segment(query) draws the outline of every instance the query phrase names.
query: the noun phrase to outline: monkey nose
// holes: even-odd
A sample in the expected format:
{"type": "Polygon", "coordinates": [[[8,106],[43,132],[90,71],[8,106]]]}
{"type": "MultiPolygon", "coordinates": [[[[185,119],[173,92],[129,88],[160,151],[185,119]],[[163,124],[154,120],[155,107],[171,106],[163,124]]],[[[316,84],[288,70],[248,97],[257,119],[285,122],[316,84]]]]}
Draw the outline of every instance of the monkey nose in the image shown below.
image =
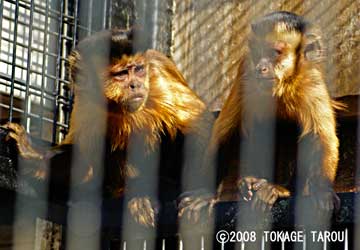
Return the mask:
{"type": "Polygon", "coordinates": [[[134,90],[142,87],[142,84],[139,82],[133,82],[129,83],[129,88],[132,90],[134,90]]]}
{"type": "Polygon", "coordinates": [[[129,88],[132,89],[132,90],[137,88],[138,87],[137,84],[132,82],[132,83],[129,84],[129,88]]]}
{"type": "Polygon", "coordinates": [[[269,68],[266,66],[262,65],[258,65],[256,68],[258,72],[258,73],[263,74],[267,74],[269,72],[269,68]]]}
{"type": "Polygon", "coordinates": [[[264,74],[268,73],[269,70],[268,67],[262,67],[261,69],[261,73],[264,74]]]}

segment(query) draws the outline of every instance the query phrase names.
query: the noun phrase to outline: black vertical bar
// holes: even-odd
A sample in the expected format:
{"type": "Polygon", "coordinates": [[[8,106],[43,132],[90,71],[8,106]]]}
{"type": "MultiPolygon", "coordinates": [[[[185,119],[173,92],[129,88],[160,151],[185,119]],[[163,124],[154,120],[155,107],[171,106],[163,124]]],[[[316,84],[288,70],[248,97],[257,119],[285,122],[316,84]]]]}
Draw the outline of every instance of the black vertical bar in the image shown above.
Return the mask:
{"type": "Polygon", "coordinates": [[[108,7],[109,11],[108,16],[108,27],[106,28],[111,28],[112,26],[112,13],[113,15],[112,11],[113,13],[112,4],[112,0],[109,0],[109,4],[108,7]]]}
{"type": "Polygon", "coordinates": [[[25,104],[24,108],[25,128],[27,128],[28,124],[28,109],[29,103],[28,105],[29,99],[30,77],[31,71],[31,64],[32,36],[33,32],[32,30],[33,22],[34,4],[34,0],[31,0],[30,5],[30,14],[29,33],[28,47],[27,60],[28,60],[27,64],[26,85],[25,96],[24,100],[25,104]]]}
{"type": "Polygon", "coordinates": [[[59,34],[58,41],[58,50],[57,54],[56,71],[56,76],[55,93],[54,112],[53,110],[54,116],[53,121],[52,142],[52,143],[56,143],[57,130],[57,126],[58,106],[58,99],[60,95],[60,76],[61,60],[62,40],[63,21],[64,7],[64,1],[66,0],[61,0],[60,9],[59,25],[59,29],[58,34],[59,34]]]}
{"type": "Polygon", "coordinates": [[[102,29],[105,29],[106,28],[107,20],[107,11],[108,1],[106,0],[104,0],[103,9],[103,16],[102,29]]]}
{"type": "MultiPolygon", "coordinates": [[[[73,30],[72,39],[73,41],[72,46],[72,50],[74,50],[76,46],[77,41],[78,23],[78,16],[79,6],[79,2],[78,0],[74,0],[74,11],[73,15],[74,19],[73,26],[74,26],[72,32],[73,30]]],[[[74,94],[73,92],[73,88],[70,88],[69,103],[69,109],[66,119],[66,123],[69,124],[70,115],[70,111],[72,108],[74,94]]]]}
{"type": "Polygon", "coordinates": [[[74,12],[74,22],[73,26],[74,25],[72,37],[73,39],[72,49],[74,49],[76,45],[77,39],[78,17],[78,12],[79,2],[78,0],[74,0],[74,7],[75,5],[74,12]]]}
{"type": "Polygon", "coordinates": [[[88,31],[87,29],[87,34],[88,36],[91,35],[92,29],[92,21],[93,11],[92,13],[93,9],[93,0],[89,0],[89,4],[88,17],[87,27],[88,31]]]}
{"type": "Polygon", "coordinates": [[[151,3],[153,3],[152,10],[151,14],[150,12],[151,18],[152,29],[151,38],[151,45],[153,49],[157,49],[158,27],[159,29],[158,24],[159,13],[158,13],[160,9],[159,4],[159,0],[155,0],[151,3]]]}
{"type": "Polygon", "coordinates": [[[17,29],[18,25],[19,5],[19,0],[16,0],[15,9],[14,31],[14,41],[13,45],[12,62],[11,82],[10,96],[9,115],[9,121],[12,122],[13,118],[14,99],[14,95],[15,75],[15,69],[16,57],[16,53],[17,45],[16,47],[17,39],[17,29]]]}
{"type": "Polygon", "coordinates": [[[46,55],[48,39],[49,27],[48,28],[49,22],[48,24],[49,14],[49,0],[46,0],[45,22],[44,31],[44,35],[43,48],[44,50],[42,58],[42,73],[41,78],[42,76],[41,84],[41,88],[40,107],[40,111],[39,118],[40,116],[39,133],[39,137],[42,138],[43,130],[43,116],[44,111],[45,87],[45,77],[46,66],[45,68],[46,55]]]}

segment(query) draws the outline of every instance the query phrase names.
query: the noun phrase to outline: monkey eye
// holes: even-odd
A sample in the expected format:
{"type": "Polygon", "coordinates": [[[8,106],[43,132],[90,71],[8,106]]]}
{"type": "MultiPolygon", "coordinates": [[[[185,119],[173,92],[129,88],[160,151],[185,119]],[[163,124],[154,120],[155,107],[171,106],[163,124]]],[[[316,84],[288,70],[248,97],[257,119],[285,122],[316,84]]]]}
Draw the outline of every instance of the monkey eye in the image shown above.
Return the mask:
{"type": "Polygon", "coordinates": [[[282,50],[277,48],[274,48],[273,50],[275,55],[281,55],[282,54],[282,50]]]}
{"type": "Polygon", "coordinates": [[[114,73],[113,75],[120,80],[125,80],[127,78],[128,74],[128,70],[126,69],[122,70],[119,71],[114,73]]]}
{"type": "Polygon", "coordinates": [[[145,71],[145,69],[144,65],[136,65],[134,69],[134,70],[137,75],[143,75],[145,71]]]}

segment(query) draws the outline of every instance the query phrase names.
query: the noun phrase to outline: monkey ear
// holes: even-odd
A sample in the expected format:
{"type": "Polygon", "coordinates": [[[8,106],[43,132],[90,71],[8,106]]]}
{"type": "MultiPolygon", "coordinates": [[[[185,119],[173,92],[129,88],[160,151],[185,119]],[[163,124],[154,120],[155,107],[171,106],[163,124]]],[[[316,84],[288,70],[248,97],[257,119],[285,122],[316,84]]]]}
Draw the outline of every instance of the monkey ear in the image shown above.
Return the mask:
{"type": "Polygon", "coordinates": [[[323,60],[325,56],[325,49],[322,41],[320,36],[318,34],[311,32],[305,34],[305,44],[303,53],[306,60],[309,61],[317,62],[323,60]]]}

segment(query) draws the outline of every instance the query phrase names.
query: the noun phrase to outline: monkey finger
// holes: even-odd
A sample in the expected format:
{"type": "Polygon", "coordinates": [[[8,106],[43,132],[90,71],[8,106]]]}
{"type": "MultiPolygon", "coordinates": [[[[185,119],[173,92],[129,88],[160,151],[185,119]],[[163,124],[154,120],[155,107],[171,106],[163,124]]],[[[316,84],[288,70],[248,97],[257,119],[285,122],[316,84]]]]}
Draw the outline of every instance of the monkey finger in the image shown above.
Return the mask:
{"type": "Polygon", "coordinates": [[[260,207],[260,211],[264,213],[268,208],[268,203],[267,203],[263,201],[262,202],[260,207]]]}
{"type": "Polygon", "coordinates": [[[277,194],[275,188],[271,187],[270,186],[268,190],[265,194],[264,201],[268,203],[272,197],[273,196],[277,196],[277,194]]]}
{"type": "Polygon", "coordinates": [[[187,217],[189,221],[191,221],[196,222],[196,218],[198,217],[198,212],[199,214],[202,205],[204,205],[203,200],[200,198],[198,198],[194,200],[193,203],[188,206],[188,212],[187,217]],[[194,220],[195,218],[195,221],[194,220]]]}
{"type": "Polygon", "coordinates": [[[192,201],[193,199],[193,197],[189,196],[187,197],[182,198],[179,204],[186,204],[192,201]]]}
{"type": "Polygon", "coordinates": [[[5,140],[7,141],[11,139],[14,139],[17,143],[20,139],[19,135],[13,132],[9,132],[6,137],[5,140]]]}
{"type": "Polygon", "coordinates": [[[256,209],[256,205],[258,200],[258,198],[256,194],[255,197],[252,201],[251,205],[251,209],[254,210],[256,209]]]}
{"type": "Polygon", "coordinates": [[[261,179],[259,180],[254,184],[252,185],[252,189],[254,189],[256,191],[260,190],[264,184],[265,185],[267,182],[267,180],[265,179],[261,179]]]}
{"type": "Polygon", "coordinates": [[[154,227],[155,227],[155,212],[152,210],[148,217],[148,225],[154,227]]]}
{"type": "Polygon", "coordinates": [[[246,196],[242,196],[243,200],[247,201],[247,202],[252,200],[253,196],[253,192],[250,190],[248,190],[246,196]]]}
{"type": "Polygon", "coordinates": [[[277,195],[273,195],[269,201],[270,206],[271,204],[270,211],[271,209],[275,203],[278,198],[278,196],[277,195]]]}
{"type": "Polygon", "coordinates": [[[193,210],[199,207],[199,205],[201,205],[204,200],[200,198],[195,199],[188,207],[190,210],[193,210]]]}
{"type": "Polygon", "coordinates": [[[190,213],[190,222],[195,223],[197,223],[199,221],[200,217],[200,211],[196,210],[192,210],[190,213]]]}
{"type": "Polygon", "coordinates": [[[186,212],[186,218],[187,216],[188,220],[190,220],[191,214],[190,215],[191,211],[192,207],[193,207],[195,202],[197,201],[195,200],[188,200],[185,205],[184,203],[179,206],[178,218],[179,217],[183,217],[186,212]]]}
{"type": "Polygon", "coordinates": [[[285,190],[283,191],[279,191],[278,193],[278,197],[281,198],[286,198],[290,197],[291,194],[289,190],[285,190]]]}
{"type": "Polygon", "coordinates": [[[21,125],[16,123],[7,123],[6,126],[8,130],[11,130],[20,135],[26,134],[25,128],[21,125]]]}
{"type": "Polygon", "coordinates": [[[144,198],[143,201],[143,207],[147,209],[150,208],[152,209],[152,204],[149,198],[144,198]]]}
{"type": "Polygon", "coordinates": [[[333,196],[333,200],[334,208],[336,211],[340,210],[341,205],[341,201],[339,197],[338,197],[336,193],[334,193],[333,196]]]}
{"type": "Polygon", "coordinates": [[[34,176],[36,178],[40,180],[44,180],[47,176],[47,171],[44,169],[39,169],[35,171],[34,176]]]}
{"type": "Polygon", "coordinates": [[[7,122],[6,124],[0,125],[0,128],[6,131],[11,130],[9,129],[9,125],[7,122]]]}
{"type": "Polygon", "coordinates": [[[244,179],[245,183],[248,190],[251,190],[252,188],[253,183],[256,181],[254,177],[247,177],[245,178],[244,179]]]}
{"type": "Polygon", "coordinates": [[[194,200],[194,199],[187,197],[183,199],[179,202],[178,207],[179,211],[182,210],[190,205],[194,200]]]}
{"type": "Polygon", "coordinates": [[[260,200],[256,195],[251,205],[251,209],[254,210],[259,210],[259,207],[262,205],[260,204],[261,202],[260,200]]]}
{"type": "Polygon", "coordinates": [[[325,203],[325,210],[328,211],[332,211],[334,209],[333,202],[331,200],[327,200],[325,203]]]}
{"type": "Polygon", "coordinates": [[[12,123],[8,122],[8,123],[1,125],[0,124],[0,128],[4,129],[5,130],[12,130],[11,127],[10,127],[12,123]]]}
{"type": "Polygon", "coordinates": [[[150,215],[152,214],[146,214],[146,212],[145,211],[141,211],[139,216],[137,222],[142,225],[148,227],[152,227],[150,226],[154,227],[155,223],[154,222],[154,218],[150,215]]]}
{"type": "Polygon", "coordinates": [[[187,213],[191,210],[192,204],[191,202],[189,205],[188,203],[185,207],[185,205],[178,209],[178,217],[183,217],[185,213],[187,213]]]}
{"type": "Polygon", "coordinates": [[[181,207],[183,208],[179,209],[178,213],[178,217],[181,218],[186,211],[186,208],[188,207],[181,207]]]}
{"type": "Polygon", "coordinates": [[[252,188],[252,183],[249,181],[251,181],[249,177],[246,177],[237,182],[237,186],[239,191],[239,195],[242,199],[246,201],[250,201],[251,200],[253,195],[252,188]],[[246,179],[248,180],[245,180],[246,179]]]}
{"type": "Polygon", "coordinates": [[[200,210],[204,207],[209,205],[209,201],[208,200],[200,199],[193,205],[192,210],[200,210]]]}
{"type": "Polygon", "coordinates": [[[139,212],[140,218],[141,220],[140,224],[142,224],[146,226],[154,226],[155,224],[155,215],[154,211],[151,206],[148,205],[147,202],[145,202],[142,204],[142,208],[139,212]]]}
{"type": "Polygon", "coordinates": [[[137,214],[134,216],[133,217],[136,222],[142,225],[147,226],[147,222],[143,214],[139,213],[140,214],[137,214]]]}
{"type": "Polygon", "coordinates": [[[192,210],[192,214],[193,222],[198,222],[201,214],[201,210],[207,206],[209,206],[209,202],[204,200],[199,202],[194,206],[193,206],[192,210]]]}
{"type": "Polygon", "coordinates": [[[214,208],[214,207],[218,201],[216,201],[218,200],[214,198],[213,200],[212,198],[209,204],[208,213],[209,217],[210,216],[212,215],[214,208]]]}
{"type": "Polygon", "coordinates": [[[258,203],[256,210],[257,211],[263,213],[264,213],[264,212],[266,209],[267,204],[264,202],[260,200],[258,203]]]}

